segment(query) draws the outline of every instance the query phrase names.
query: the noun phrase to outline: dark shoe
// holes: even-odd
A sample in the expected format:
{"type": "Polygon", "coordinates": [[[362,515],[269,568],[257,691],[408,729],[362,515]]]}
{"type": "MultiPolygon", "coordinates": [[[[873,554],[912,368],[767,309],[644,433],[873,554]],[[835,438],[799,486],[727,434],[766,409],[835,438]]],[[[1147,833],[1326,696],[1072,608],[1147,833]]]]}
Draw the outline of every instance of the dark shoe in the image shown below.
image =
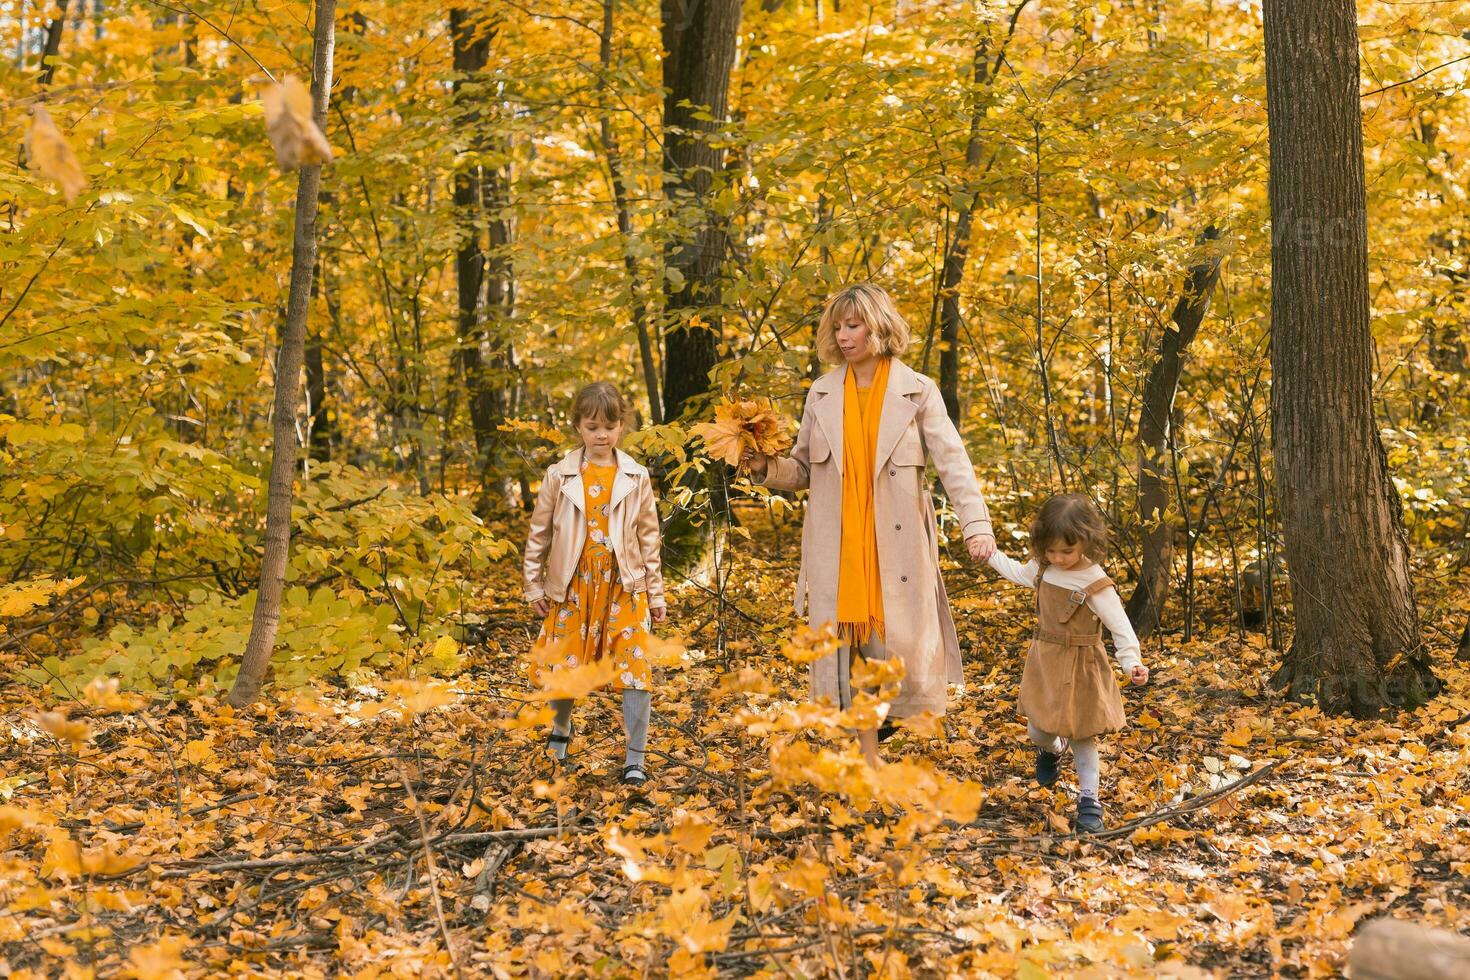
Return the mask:
{"type": "Polygon", "coordinates": [[[640,765],[628,765],[623,767],[621,781],[625,784],[637,787],[641,787],[648,781],[648,777],[644,768],[640,765]]]}
{"type": "Polygon", "coordinates": [[[889,739],[899,731],[899,726],[893,722],[889,721],[884,721],[877,730],[877,740],[881,743],[889,739]]]}
{"type": "Polygon", "coordinates": [[[1058,780],[1060,772],[1060,754],[1038,749],[1036,757],[1035,770],[1035,778],[1038,784],[1043,787],[1051,786],[1058,780]]]}
{"type": "Polygon", "coordinates": [[[1078,801],[1075,822],[1078,833],[1098,833],[1104,829],[1103,814],[1103,809],[1096,799],[1089,797],[1080,797],[1078,801]]]}

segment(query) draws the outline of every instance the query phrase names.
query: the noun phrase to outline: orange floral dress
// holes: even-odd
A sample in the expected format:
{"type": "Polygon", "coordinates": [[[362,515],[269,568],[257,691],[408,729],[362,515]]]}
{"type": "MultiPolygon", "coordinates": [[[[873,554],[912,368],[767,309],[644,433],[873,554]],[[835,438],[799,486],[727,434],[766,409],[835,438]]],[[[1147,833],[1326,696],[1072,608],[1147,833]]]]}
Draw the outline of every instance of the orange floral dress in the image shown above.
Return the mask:
{"type": "Polygon", "coordinates": [[[574,667],[612,656],[617,672],[612,686],[616,690],[649,690],[652,686],[652,672],[648,657],[650,620],[646,593],[630,594],[624,589],[608,535],[611,494],[617,466],[582,463],[586,537],[578,568],[564,602],[552,603],[531,652],[534,664],[574,667]]]}

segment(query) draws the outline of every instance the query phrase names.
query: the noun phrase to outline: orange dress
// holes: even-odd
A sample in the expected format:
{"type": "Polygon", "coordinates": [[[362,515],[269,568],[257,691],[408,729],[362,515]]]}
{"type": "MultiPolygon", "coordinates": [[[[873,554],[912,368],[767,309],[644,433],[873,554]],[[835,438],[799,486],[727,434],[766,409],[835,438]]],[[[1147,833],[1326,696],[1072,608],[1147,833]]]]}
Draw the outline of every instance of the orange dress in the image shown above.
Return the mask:
{"type": "MultiPolygon", "coordinates": [[[[552,603],[531,652],[533,664],[553,664],[574,667],[611,656],[617,672],[612,685],[615,690],[649,690],[652,686],[652,672],[648,657],[650,620],[646,592],[629,594],[622,585],[608,535],[611,492],[617,472],[616,465],[596,465],[584,462],[582,468],[586,538],[578,567],[565,601],[552,603]]],[[[539,675],[540,669],[533,666],[533,675],[539,675]]]]}

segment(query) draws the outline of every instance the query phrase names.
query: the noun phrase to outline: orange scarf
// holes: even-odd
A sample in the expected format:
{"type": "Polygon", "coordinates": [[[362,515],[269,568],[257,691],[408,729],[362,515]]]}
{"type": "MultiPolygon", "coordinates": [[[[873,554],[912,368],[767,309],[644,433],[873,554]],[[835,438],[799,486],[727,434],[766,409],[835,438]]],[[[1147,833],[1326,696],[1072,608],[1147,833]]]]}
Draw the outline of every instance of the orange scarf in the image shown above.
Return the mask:
{"type": "Polygon", "coordinates": [[[867,642],[874,633],[881,639],[884,635],[884,615],[877,545],[873,493],[875,478],[875,460],[879,426],[889,373],[890,358],[881,358],[878,364],[864,410],[858,398],[855,374],[849,366],[845,380],[843,418],[843,455],[840,565],[838,579],[837,626],[839,637],[854,646],[867,642]]]}

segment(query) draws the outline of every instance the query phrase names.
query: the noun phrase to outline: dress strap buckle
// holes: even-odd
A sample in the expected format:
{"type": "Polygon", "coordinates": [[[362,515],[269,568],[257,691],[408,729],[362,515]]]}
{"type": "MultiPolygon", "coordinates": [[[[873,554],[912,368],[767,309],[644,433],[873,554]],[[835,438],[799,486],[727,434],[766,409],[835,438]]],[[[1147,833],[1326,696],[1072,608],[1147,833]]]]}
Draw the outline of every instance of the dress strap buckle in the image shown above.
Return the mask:
{"type": "Polygon", "coordinates": [[[1073,590],[1069,596],[1069,601],[1074,605],[1079,606],[1085,604],[1088,598],[1088,592],[1085,590],[1073,590]]]}

